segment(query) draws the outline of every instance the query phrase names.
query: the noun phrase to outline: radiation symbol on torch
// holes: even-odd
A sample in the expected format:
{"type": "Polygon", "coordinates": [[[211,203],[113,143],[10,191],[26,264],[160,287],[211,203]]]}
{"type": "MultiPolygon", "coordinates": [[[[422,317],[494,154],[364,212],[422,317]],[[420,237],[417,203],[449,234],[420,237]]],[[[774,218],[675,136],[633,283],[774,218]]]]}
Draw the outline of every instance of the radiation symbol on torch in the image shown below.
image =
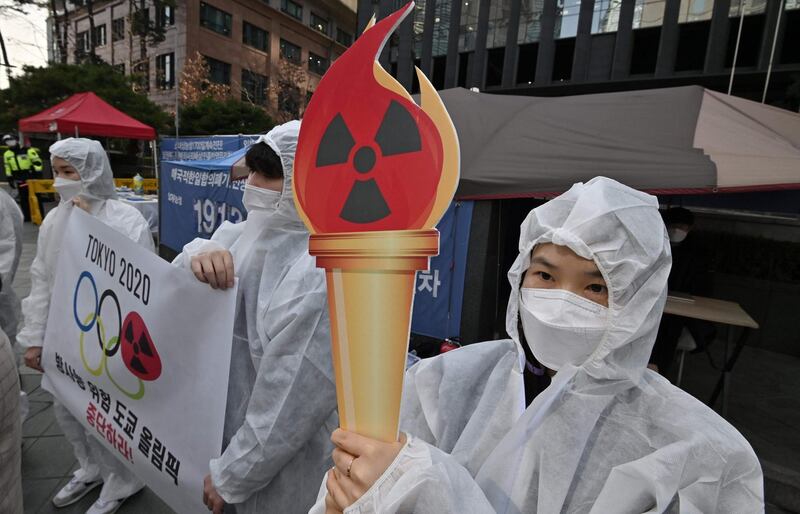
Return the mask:
{"type": "Polygon", "coordinates": [[[405,89],[379,65],[376,59],[391,34],[412,10],[415,4],[411,3],[376,24],[372,22],[353,46],[335,62],[322,79],[304,116],[295,161],[294,188],[299,211],[313,233],[352,232],[432,228],[443,214],[452,198],[458,180],[459,152],[455,130],[440,98],[426,77],[418,70],[421,103],[417,105],[405,89]]]}

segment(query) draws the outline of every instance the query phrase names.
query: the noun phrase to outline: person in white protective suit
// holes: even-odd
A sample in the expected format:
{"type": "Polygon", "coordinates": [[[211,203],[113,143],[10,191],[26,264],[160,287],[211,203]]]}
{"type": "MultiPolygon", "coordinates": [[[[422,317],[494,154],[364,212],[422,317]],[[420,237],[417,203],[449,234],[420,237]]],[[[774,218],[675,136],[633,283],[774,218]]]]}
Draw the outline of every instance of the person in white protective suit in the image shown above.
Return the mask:
{"type": "MultiPolygon", "coordinates": [[[[20,301],[13,288],[13,284],[23,247],[22,235],[24,218],[21,210],[13,198],[0,188],[0,328],[6,335],[13,346],[21,312],[20,301]]],[[[29,403],[25,391],[19,391],[19,417],[20,423],[24,422],[29,410],[29,403]]]]}
{"type": "Polygon", "coordinates": [[[20,313],[20,302],[12,287],[22,250],[22,235],[23,217],[22,212],[12,197],[0,188],[0,327],[13,343],[16,334],[20,313]]]}
{"type": "Polygon", "coordinates": [[[364,513],[592,513],[763,513],[763,477],[758,460],[744,437],[712,410],[646,367],[664,306],[671,260],[670,247],[655,197],[636,191],[607,178],[595,178],[534,209],[521,226],[519,255],[508,274],[512,289],[505,326],[512,340],[474,344],[419,363],[407,371],[401,419],[404,438],[391,445],[339,430],[333,433],[335,466],[327,475],[313,513],[331,512],[364,513]],[[551,384],[525,408],[522,373],[525,360],[522,345],[529,346],[533,357],[554,374],[551,384]]]}
{"type": "Polygon", "coordinates": [[[198,278],[214,287],[232,287],[235,273],[239,280],[222,455],[210,462],[210,473],[204,484],[204,503],[216,514],[227,504],[233,504],[238,514],[276,512],[285,513],[306,512],[313,505],[318,489],[318,479],[332,464],[330,434],[338,425],[324,273],[308,253],[308,232],[296,211],[292,191],[292,172],[300,122],[292,121],[274,128],[249,148],[245,159],[250,172],[243,199],[249,217],[242,224],[223,223],[210,240],[198,239],[186,245],[174,263],[191,268],[198,278]]]}
{"type": "MultiPolygon", "coordinates": [[[[60,197],[60,204],[47,214],[39,230],[36,255],[30,269],[31,279],[31,293],[22,303],[24,322],[17,336],[18,343],[26,348],[25,361],[28,367],[42,371],[40,362],[52,292],[65,223],[72,209],[81,208],[103,222],[153,252],[154,243],[147,223],[138,210],[117,200],[111,168],[105,151],[99,142],[81,138],[69,138],[57,142],[50,147],[51,163],[55,177],[54,186],[60,197]]],[[[102,482],[103,486],[98,499],[89,510],[89,514],[106,514],[116,511],[123,501],[143,488],[143,484],[96,440],[83,427],[58,401],[54,399],[54,412],[60,427],[72,445],[80,467],[69,482],[55,496],[52,501],[57,508],[75,503],[102,482]]]]}
{"type": "Polygon", "coordinates": [[[21,433],[19,393],[20,389],[15,357],[9,340],[0,326],[0,511],[4,514],[23,514],[23,498],[21,476],[21,448],[22,440],[21,433]]]}

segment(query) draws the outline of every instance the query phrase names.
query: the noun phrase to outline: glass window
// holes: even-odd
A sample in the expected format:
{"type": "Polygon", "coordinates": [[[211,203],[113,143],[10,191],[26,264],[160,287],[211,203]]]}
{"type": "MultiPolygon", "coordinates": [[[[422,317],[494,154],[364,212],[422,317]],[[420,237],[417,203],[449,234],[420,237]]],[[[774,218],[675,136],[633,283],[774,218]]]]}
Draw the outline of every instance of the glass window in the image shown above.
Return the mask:
{"type": "Polygon", "coordinates": [[[310,16],[310,26],[323,34],[328,35],[329,33],[329,24],[328,20],[312,12],[310,16]]]}
{"type": "Polygon", "coordinates": [[[477,31],[479,6],[481,1],[490,1],[488,0],[462,0],[459,34],[459,51],[469,51],[474,50],[477,31]]]}
{"type": "MultiPolygon", "coordinates": [[[[702,21],[711,19],[714,4],[713,0],[681,0],[680,10],[678,22],[683,23],[702,21]]],[[[736,0],[738,5],[738,0],[736,0]]]]}
{"type": "MultiPolygon", "coordinates": [[[[744,16],[746,16],[764,13],[766,6],[766,0],[743,0],[742,4],[744,16]]],[[[739,0],[731,0],[731,3],[729,17],[739,17],[739,0]]]]}
{"type": "Polygon", "coordinates": [[[665,0],[636,0],[634,11],[634,17],[632,27],[634,29],[661,26],[663,21],[665,6],[665,0]]]}
{"type": "Polygon", "coordinates": [[[310,71],[315,73],[319,75],[323,75],[329,67],[330,63],[328,59],[317,55],[313,53],[309,52],[308,65],[310,71]]]}
{"type": "Polygon", "coordinates": [[[106,24],[98,25],[94,26],[93,38],[95,47],[104,46],[106,43],[106,24]]]}
{"type": "Polygon", "coordinates": [[[149,64],[149,60],[145,60],[138,63],[134,66],[133,72],[135,75],[134,80],[139,90],[150,91],[150,77],[149,72],[150,68],[149,64]]]}
{"type": "Polygon", "coordinates": [[[282,83],[278,95],[279,109],[293,118],[299,118],[301,95],[299,88],[287,83],[282,83]]]}
{"type": "Polygon", "coordinates": [[[557,0],[556,17],[554,36],[555,39],[575,37],[577,33],[577,27],[580,9],[580,0],[557,0]]]}
{"type": "Polygon", "coordinates": [[[158,89],[171,89],[175,86],[174,67],[174,53],[169,53],[167,54],[163,54],[156,57],[156,70],[157,74],[156,81],[158,89]]]}
{"type": "Polygon", "coordinates": [[[145,33],[149,30],[150,26],[149,8],[146,8],[142,10],[136,10],[133,14],[131,30],[132,30],[134,34],[141,34],[145,33]]]}
{"type": "Polygon", "coordinates": [[[544,0],[522,0],[521,6],[520,23],[518,31],[518,44],[522,44],[539,41],[541,28],[541,18],[544,0]]]}
{"type": "Polygon", "coordinates": [[[90,47],[88,30],[86,31],[78,32],[76,35],[75,50],[75,54],[77,58],[85,56],[88,51],[90,47]]]}
{"type": "Polygon", "coordinates": [[[433,32],[433,56],[442,56],[447,54],[448,39],[451,14],[451,1],[441,1],[435,3],[435,14],[433,32]]]}
{"type": "Polygon", "coordinates": [[[281,9],[282,11],[299,20],[302,20],[302,5],[299,4],[291,0],[281,0],[281,9]]]}
{"type": "Polygon", "coordinates": [[[241,82],[242,82],[241,91],[241,97],[242,101],[248,101],[258,105],[266,105],[268,101],[268,94],[269,80],[267,76],[256,73],[243,68],[241,82]]]}
{"type": "Polygon", "coordinates": [[[298,46],[284,39],[280,39],[280,47],[281,57],[295,64],[301,64],[301,48],[298,46]]]}
{"type": "Polygon", "coordinates": [[[162,4],[161,9],[156,9],[156,23],[157,27],[162,28],[169,26],[173,26],[175,22],[174,13],[174,7],[170,6],[171,5],[162,4]]]}
{"type": "Polygon", "coordinates": [[[800,9],[800,0],[786,0],[785,6],[785,10],[793,10],[800,9]]]}
{"type": "Polygon", "coordinates": [[[353,35],[345,31],[340,28],[337,28],[337,33],[336,38],[337,42],[347,47],[351,45],[353,41],[353,35]]]}
{"type": "Polygon", "coordinates": [[[231,64],[205,56],[206,61],[209,67],[209,77],[210,81],[220,84],[226,85],[230,85],[231,64]]]}
{"type": "Polygon", "coordinates": [[[232,16],[228,13],[203,2],[200,3],[200,25],[222,35],[231,36],[232,16]]]}
{"type": "Polygon", "coordinates": [[[125,36],[125,17],[119,18],[112,21],[112,42],[123,40],[125,36]]]}
{"type": "Polygon", "coordinates": [[[265,52],[268,52],[269,36],[268,32],[247,22],[243,22],[243,34],[242,39],[244,44],[248,45],[265,52]]]}
{"type": "Polygon", "coordinates": [[[605,33],[617,31],[619,20],[620,9],[622,4],[621,0],[595,0],[592,23],[592,34],[605,33]]]}

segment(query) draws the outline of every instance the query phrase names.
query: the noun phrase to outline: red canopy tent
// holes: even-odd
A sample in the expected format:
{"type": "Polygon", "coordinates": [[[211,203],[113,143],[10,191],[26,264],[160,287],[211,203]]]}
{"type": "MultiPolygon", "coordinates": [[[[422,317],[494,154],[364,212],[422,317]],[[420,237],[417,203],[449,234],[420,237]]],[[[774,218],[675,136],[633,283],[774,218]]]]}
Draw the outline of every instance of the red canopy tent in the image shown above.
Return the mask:
{"type": "Polygon", "coordinates": [[[153,140],[157,137],[155,129],[133,118],[111,106],[92,92],[85,92],[76,94],[58,104],[30,117],[24,118],[19,121],[19,130],[23,133],[55,133],[80,136],[99,136],[134,139],[153,140]]]}

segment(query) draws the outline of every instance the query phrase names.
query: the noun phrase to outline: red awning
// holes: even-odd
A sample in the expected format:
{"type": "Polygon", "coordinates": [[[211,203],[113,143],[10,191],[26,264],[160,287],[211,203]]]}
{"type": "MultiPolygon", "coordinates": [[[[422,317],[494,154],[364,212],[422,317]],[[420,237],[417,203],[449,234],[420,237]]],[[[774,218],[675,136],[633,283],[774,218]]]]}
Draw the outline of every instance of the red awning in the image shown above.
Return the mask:
{"type": "Polygon", "coordinates": [[[123,138],[151,140],[155,139],[156,135],[155,129],[133,118],[111,106],[92,92],[85,92],[76,94],[58,104],[30,117],[24,118],[19,121],[19,130],[24,133],[59,133],[71,136],[75,135],[77,129],[79,136],[99,136],[123,138]]]}

